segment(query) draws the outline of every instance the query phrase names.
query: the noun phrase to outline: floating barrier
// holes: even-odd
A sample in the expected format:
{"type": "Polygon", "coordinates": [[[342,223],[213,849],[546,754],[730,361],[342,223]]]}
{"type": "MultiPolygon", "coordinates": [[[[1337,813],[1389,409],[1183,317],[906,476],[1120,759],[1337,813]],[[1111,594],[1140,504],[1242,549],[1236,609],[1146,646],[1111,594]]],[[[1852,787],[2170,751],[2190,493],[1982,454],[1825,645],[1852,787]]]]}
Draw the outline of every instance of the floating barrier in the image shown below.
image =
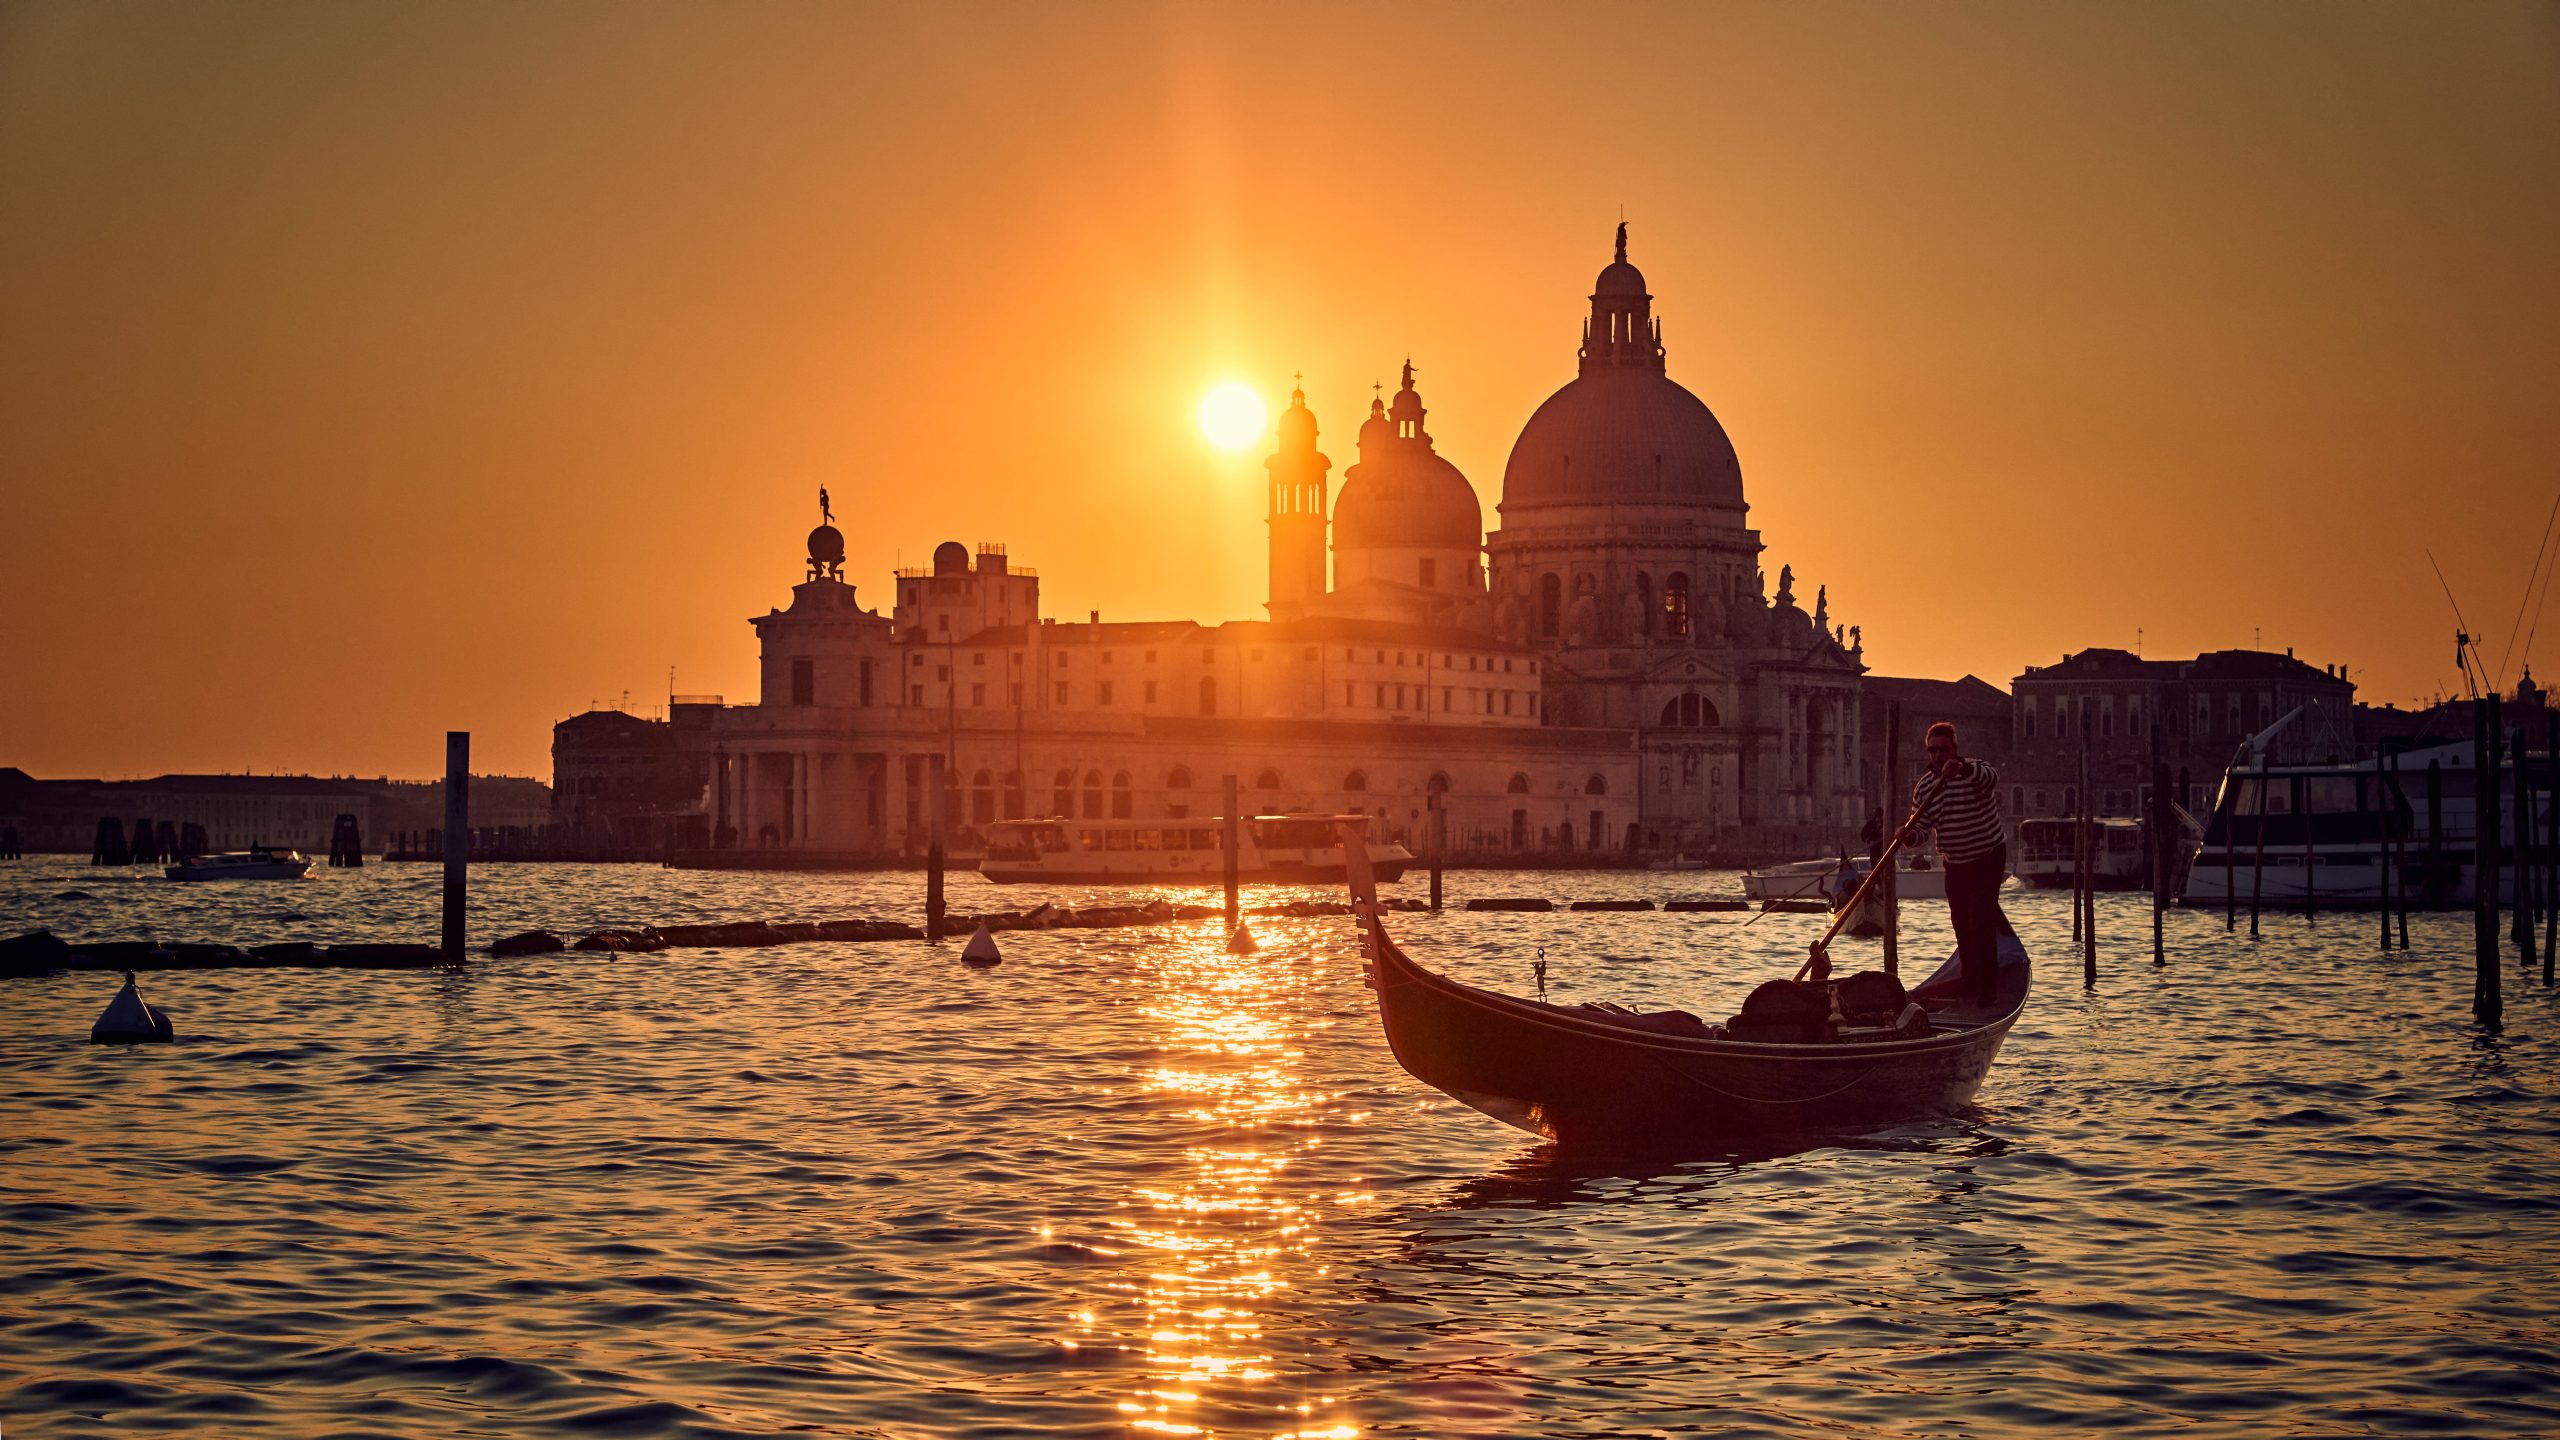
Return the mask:
{"type": "Polygon", "coordinates": [[[1470,912],[1551,912],[1555,908],[1552,901],[1541,897],[1511,897],[1507,898],[1482,898],[1470,900],[1465,908],[1470,912]]]}
{"type": "Polygon", "coordinates": [[[1751,909],[1751,902],[1743,899],[1685,899],[1668,901],[1662,907],[1666,912],[1681,913],[1724,912],[1743,912],[1751,909]]]}
{"type": "Polygon", "coordinates": [[[90,1038],[91,1044],[170,1043],[174,1037],[172,1023],[164,1013],[149,1005],[140,997],[133,972],[124,971],[124,984],[94,1024],[90,1038]]]}
{"type": "Polygon", "coordinates": [[[1571,902],[1569,909],[1575,912],[1623,912],[1652,911],[1655,907],[1652,901],[1643,899],[1630,900],[1589,900],[1571,902]]]}
{"type": "Polygon", "coordinates": [[[566,941],[554,932],[535,930],[504,938],[489,945],[488,953],[494,957],[505,958],[534,954],[561,952],[566,948],[566,941]]]}
{"type": "Polygon", "coordinates": [[[999,948],[988,926],[981,922],[963,949],[960,957],[963,964],[976,968],[991,968],[1001,962],[1002,958],[999,948]]]}

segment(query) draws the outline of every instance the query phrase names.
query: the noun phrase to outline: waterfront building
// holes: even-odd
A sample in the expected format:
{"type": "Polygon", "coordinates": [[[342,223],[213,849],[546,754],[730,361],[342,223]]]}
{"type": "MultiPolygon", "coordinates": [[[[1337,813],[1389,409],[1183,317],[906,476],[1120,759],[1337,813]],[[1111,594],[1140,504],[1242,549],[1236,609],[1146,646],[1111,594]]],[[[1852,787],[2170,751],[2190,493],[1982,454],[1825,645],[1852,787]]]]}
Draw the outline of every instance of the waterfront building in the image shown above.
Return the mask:
{"type": "Polygon", "coordinates": [[[715,850],[794,851],[773,864],[916,855],[925,841],[930,757],[944,756],[955,842],[965,847],[992,820],[1059,813],[1168,818],[1218,813],[1220,776],[1238,774],[1253,810],[1355,810],[1381,817],[1384,836],[1421,845],[1428,795],[1444,797],[1451,848],[1469,854],[1783,853],[1828,847],[1863,824],[1858,635],[1832,618],[1823,592],[1803,607],[1788,568],[1770,597],[1732,443],[1706,405],[1668,376],[1660,325],[1621,230],[1593,291],[1575,377],[1534,413],[1511,450],[1498,529],[1487,538],[1477,491],[1435,445],[1411,361],[1395,394],[1373,400],[1338,490],[1302,387],[1279,418],[1268,473],[1269,619],[1225,622],[1063,620],[1040,613],[1038,576],[996,545],[941,544],[927,567],[898,572],[887,613],[864,606],[842,574],[843,537],[827,522],[808,536],[808,568],[787,606],[752,620],[761,650],[759,703],[708,710],[705,807],[715,850]]]}
{"type": "Polygon", "coordinates": [[[2357,754],[2352,715],[2353,686],[2342,665],[2316,666],[2284,654],[2239,649],[2215,651],[2184,660],[2145,659],[2119,649],[2091,647],[2044,667],[2031,667],[2012,681],[2016,761],[2002,777],[2008,785],[2011,817],[2070,816],[2080,804],[2080,758],[2086,741],[2094,815],[2139,818],[2148,804],[2151,725],[2160,726],[2160,753],[2174,786],[2187,777],[2173,798],[2199,817],[2210,807],[2220,779],[2242,742],[2298,709],[2302,713],[2270,739],[2269,759],[2276,764],[2327,763],[2357,754]]]}

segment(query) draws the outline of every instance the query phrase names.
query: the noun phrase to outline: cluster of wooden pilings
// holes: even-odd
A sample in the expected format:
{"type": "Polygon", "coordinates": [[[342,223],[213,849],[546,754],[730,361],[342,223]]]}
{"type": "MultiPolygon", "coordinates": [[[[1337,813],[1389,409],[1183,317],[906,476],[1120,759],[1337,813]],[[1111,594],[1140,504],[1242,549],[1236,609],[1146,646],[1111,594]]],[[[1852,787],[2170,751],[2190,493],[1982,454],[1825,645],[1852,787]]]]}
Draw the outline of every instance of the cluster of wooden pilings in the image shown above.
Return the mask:
{"type": "MultiPolygon", "coordinates": [[[[202,825],[190,822],[183,825],[137,817],[128,832],[123,822],[115,817],[100,817],[95,828],[92,865],[121,866],[178,863],[198,857],[209,848],[207,832],[202,825]]],[[[7,858],[16,858],[14,831],[10,833],[7,858]]]]}

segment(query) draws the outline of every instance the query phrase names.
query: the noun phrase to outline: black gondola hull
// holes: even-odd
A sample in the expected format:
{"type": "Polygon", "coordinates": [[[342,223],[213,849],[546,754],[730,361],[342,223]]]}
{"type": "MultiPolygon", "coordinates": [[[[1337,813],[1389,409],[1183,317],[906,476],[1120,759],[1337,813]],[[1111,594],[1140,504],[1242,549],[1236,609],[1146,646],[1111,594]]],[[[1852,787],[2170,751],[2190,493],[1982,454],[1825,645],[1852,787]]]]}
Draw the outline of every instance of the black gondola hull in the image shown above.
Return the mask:
{"type": "Polygon", "coordinates": [[[2024,1002],[2031,975],[2022,950],[2000,968],[2001,992],[1976,1024],[1927,1037],[1867,1043],[1763,1044],[1654,1034],[1461,984],[1417,966],[1390,943],[1374,969],[1385,1030],[1398,1061],[1416,1078],[1489,1115],[1548,1138],[1577,1143],[1750,1142],[1776,1135],[1889,1123],[1955,1113],[1973,1100],[2024,1002]]]}

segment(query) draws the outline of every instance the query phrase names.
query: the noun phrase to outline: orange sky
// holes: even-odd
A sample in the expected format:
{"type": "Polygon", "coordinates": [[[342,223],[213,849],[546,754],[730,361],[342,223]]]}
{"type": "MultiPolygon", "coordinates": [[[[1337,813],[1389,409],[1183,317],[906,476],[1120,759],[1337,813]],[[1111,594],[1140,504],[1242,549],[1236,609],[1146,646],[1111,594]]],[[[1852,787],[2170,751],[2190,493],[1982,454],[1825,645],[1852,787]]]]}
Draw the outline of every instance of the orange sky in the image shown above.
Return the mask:
{"type": "Polygon", "coordinates": [[[1603,7],[13,5],[0,14],[0,762],[51,776],[245,768],[427,775],[448,727],[473,729],[481,768],[547,775],[549,724],[597,699],[655,705],[667,686],[754,698],[752,615],[787,599],[820,483],[833,491],[865,598],[943,539],[1006,541],[1061,616],[1257,617],[1265,579],[1258,463],[1205,450],[1190,417],[1208,382],[1239,375],[1280,401],[1299,369],[1339,468],[1370,391],[1410,351],[1440,444],[1493,508],[1510,443],[1537,402],[1569,378],[1584,299],[1623,205],[1678,379],[1708,401],[1736,441],[1767,564],[1822,584],[1883,673],[2008,676],[2091,643],[2173,654],[2253,642],[2351,666],[2365,699],[2411,700],[2454,686],[2450,615],[2424,557],[2431,547],[2497,657],[2560,480],[2560,15],[2541,6],[1774,5],[1603,7]]]}

